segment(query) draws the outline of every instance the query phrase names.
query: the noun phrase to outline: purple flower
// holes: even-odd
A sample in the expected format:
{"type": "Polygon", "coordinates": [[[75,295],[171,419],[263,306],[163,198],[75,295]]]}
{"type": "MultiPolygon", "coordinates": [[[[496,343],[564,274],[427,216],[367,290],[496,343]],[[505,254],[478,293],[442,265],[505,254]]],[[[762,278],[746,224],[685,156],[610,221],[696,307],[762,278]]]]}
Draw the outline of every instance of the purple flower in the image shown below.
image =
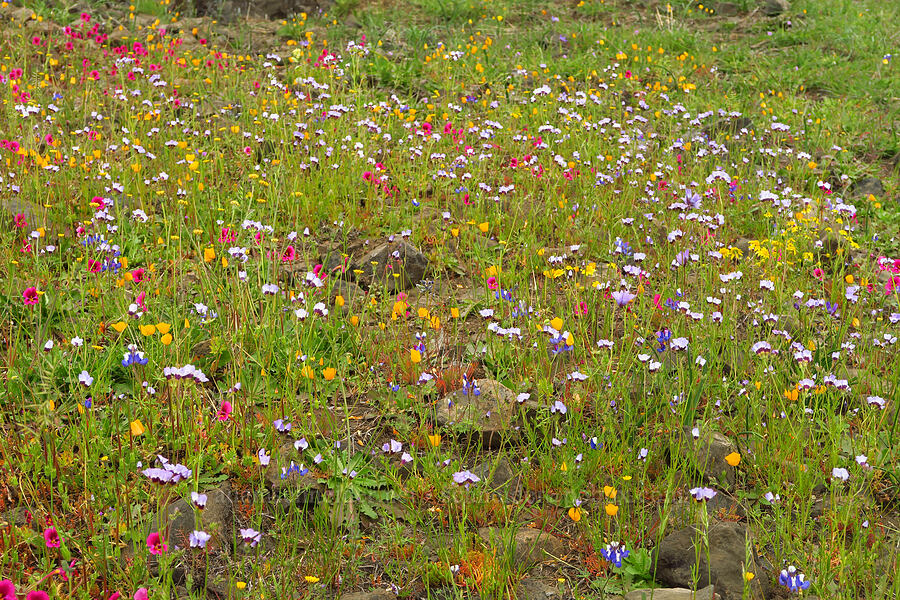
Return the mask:
{"type": "Polygon", "coordinates": [[[202,494],[195,492],[191,492],[191,499],[194,505],[201,510],[205,508],[208,498],[206,494],[202,494]]]}
{"type": "Polygon", "coordinates": [[[710,488],[702,487],[698,487],[690,490],[691,494],[697,502],[704,502],[710,500],[717,495],[716,491],[710,488]]]}
{"type": "Polygon", "coordinates": [[[391,441],[385,443],[382,447],[383,452],[388,453],[398,453],[402,452],[403,444],[393,439],[389,440],[391,441]]]}
{"type": "Polygon", "coordinates": [[[94,379],[85,369],[79,374],[78,379],[79,383],[80,383],[86,387],[90,387],[94,381],[94,379]]]}
{"type": "Polygon", "coordinates": [[[558,400],[550,407],[550,413],[555,413],[559,412],[561,414],[565,415],[567,412],[567,407],[562,401],[558,400]]]}
{"type": "Polygon", "coordinates": [[[270,462],[271,457],[264,448],[260,448],[258,452],[258,456],[259,462],[261,466],[268,466],[270,462]]]}
{"type": "Polygon", "coordinates": [[[193,530],[189,535],[189,539],[190,547],[195,548],[205,549],[207,542],[211,539],[211,535],[203,531],[193,530]]]}
{"type": "Polygon", "coordinates": [[[461,485],[468,489],[471,484],[479,482],[480,478],[476,475],[467,470],[463,470],[453,474],[453,480],[457,485],[461,485]]]}
{"type": "Polygon", "coordinates": [[[631,293],[627,291],[619,291],[615,292],[612,292],[611,296],[615,301],[618,306],[623,307],[630,303],[630,302],[636,298],[636,295],[631,293]]]}
{"type": "Polygon", "coordinates": [[[240,529],[240,534],[244,542],[248,544],[252,547],[256,547],[261,540],[262,533],[252,528],[240,529]]]}
{"type": "Polygon", "coordinates": [[[835,467],[832,471],[832,477],[835,479],[839,479],[842,481],[847,481],[850,476],[848,470],[845,468],[839,467],[835,467]]]}

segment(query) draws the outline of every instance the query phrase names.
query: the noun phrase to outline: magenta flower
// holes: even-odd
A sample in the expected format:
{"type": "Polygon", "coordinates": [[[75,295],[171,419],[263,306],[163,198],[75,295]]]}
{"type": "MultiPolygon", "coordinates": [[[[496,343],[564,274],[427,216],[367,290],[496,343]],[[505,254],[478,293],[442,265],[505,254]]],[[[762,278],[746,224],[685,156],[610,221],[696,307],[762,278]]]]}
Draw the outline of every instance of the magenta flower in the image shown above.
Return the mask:
{"type": "Polygon", "coordinates": [[[148,600],[148,592],[147,588],[142,587],[137,590],[133,596],[134,600],[148,600]]]}
{"type": "Polygon", "coordinates": [[[232,405],[228,400],[224,400],[221,405],[217,413],[217,419],[220,421],[227,421],[229,418],[233,410],[232,405]]]}
{"type": "Polygon", "coordinates": [[[23,228],[27,226],[27,221],[25,215],[22,213],[17,213],[14,218],[14,226],[18,228],[23,228]]]}
{"type": "Polygon", "coordinates": [[[44,530],[43,535],[45,542],[47,548],[57,548],[61,547],[61,539],[58,533],[54,527],[50,527],[44,530]]]}
{"type": "Polygon", "coordinates": [[[146,544],[151,554],[158,555],[164,554],[168,549],[167,544],[163,542],[159,533],[157,531],[149,534],[146,540],[146,544]]]}
{"type": "Polygon", "coordinates": [[[36,287],[28,287],[23,293],[23,301],[25,305],[34,305],[38,304],[39,300],[39,296],[36,287]]]}
{"type": "Polygon", "coordinates": [[[15,587],[12,581],[8,579],[3,579],[5,580],[0,580],[0,600],[16,600],[15,587]]]}
{"type": "Polygon", "coordinates": [[[49,596],[46,592],[38,590],[28,592],[26,596],[26,600],[49,600],[49,596]]]}

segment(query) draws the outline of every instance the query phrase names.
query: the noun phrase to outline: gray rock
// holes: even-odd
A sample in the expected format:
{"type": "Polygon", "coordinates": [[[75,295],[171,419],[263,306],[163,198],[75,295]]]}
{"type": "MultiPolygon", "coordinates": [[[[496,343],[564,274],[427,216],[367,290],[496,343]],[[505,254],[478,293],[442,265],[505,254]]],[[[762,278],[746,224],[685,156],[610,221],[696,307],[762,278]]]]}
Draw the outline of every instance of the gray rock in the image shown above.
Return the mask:
{"type": "Polygon", "coordinates": [[[736,451],[735,447],[727,437],[717,432],[709,430],[701,430],[700,437],[694,440],[689,427],[684,432],[681,447],[689,464],[701,474],[705,482],[710,483],[714,479],[726,482],[733,485],[735,478],[735,468],[730,466],[725,460],[726,456],[736,451]]]}
{"type": "Polygon", "coordinates": [[[509,460],[505,457],[500,457],[499,459],[493,460],[486,460],[474,469],[475,474],[485,481],[492,492],[504,494],[509,499],[515,498],[522,489],[522,483],[519,477],[515,473],[509,460]]]}
{"type": "MultiPolygon", "coordinates": [[[[741,600],[744,586],[742,565],[746,562],[747,546],[753,547],[752,535],[746,525],[733,522],[718,522],[712,521],[708,531],[709,551],[704,548],[700,532],[694,525],[672,533],[665,537],[653,552],[656,568],[655,579],[666,585],[676,587],[690,587],[694,585],[692,570],[696,567],[699,578],[695,585],[702,588],[712,585],[723,600],[741,600]]],[[[750,598],[764,600],[765,596],[759,577],[750,582],[750,598]]],[[[753,551],[749,565],[745,565],[746,571],[757,573],[756,557],[753,551]]]]}
{"type": "Polygon", "coordinates": [[[791,6],[789,0],[765,0],[763,7],[763,12],[766,16],[773,17],[789,11],[791,6]]]}
{"type": "Polygon", "coordinates": [[[633,590],[624,595],[624,600],[715,600],[721,597],[715,591],[715,587],[711,585],[696,591],[685,588],[650,588],[633,590]]]}
{"type": "Polygon", "coordinates": [[[740,8],[737,4],[730,2],[720,2],[715,6],[714,11],[716,15],[725,17],[730,16],[737,16],[740,12],[740,8]]]}
{"type": "Polygon", "coordinates": [[[379,589],[375,589],[369,591],[344,594],[340,595],[340,600],[396,600],[396,595],[387,590],[379,589]]]}
{"type": "Polygon", "coordinates": [[[516,401],[516,394],[495,380],[480,380],[476,383],[481,394],[465,393],[465,389],[456,390],[439,401],[435,413],[435,422],[440,427],[455,425],[474,434],[481,442],[484,447],[497,448],[515,429],[519,414],[519,406],[516,401]]]}
{"type": "MultiPolygon", "coordinates": [[[[524,569],[528,569],[539,563],[554,560],[566,554],[566,545],[562,540],[551,534],[534,528],[523,528],[518,531],[512,541],[513,545],[512,549],[515,564],[524,569]]],[[[507,549],[506,545],[509,540],[508,534],[496,528],[481,528],[478,532],[479,536],[485,541],[507,549]]]]}
{"type": "Polygon", "coordinates": [[[412,245],[402,241],[381,244],[362,257],[353,267],[354,271],[362,271],[358,276],[360,281],[365,287],[384,286],[389,294],[413,287],[424,278],[429,265],[428,258],[412,245]]]}
{"type": "Polygon", "coordinates": [[[180,499],[168,505],[164,512],[164,520],[150,525],[160,532],[167,528],[168,532],[167,542],[171,550],[176,547],[189,548],[189,535],[195,530],[201,530],[213,536],[206,548],[229,547],[232,539],[233,511],[233,502],[230,486],[227,485],[205,492],[208,498],[205,508],[196,515],[194,506],[188,499],[180,499]]]}
{"type": "Polygon", "coordinates": [[[526,577],[519,582],[516,597],[519,600],[549,600],[563,597],[557,588],[533,577],[526,577]]]}
{"type": "Polygon", "coordinates": [[[850,194],[857,198],[867,198],[870,194],[878,199],[884,198],[885,190],[883,184],[879,179],[872,177],[863,177],[852,184],[850,190],[850,194]]]}

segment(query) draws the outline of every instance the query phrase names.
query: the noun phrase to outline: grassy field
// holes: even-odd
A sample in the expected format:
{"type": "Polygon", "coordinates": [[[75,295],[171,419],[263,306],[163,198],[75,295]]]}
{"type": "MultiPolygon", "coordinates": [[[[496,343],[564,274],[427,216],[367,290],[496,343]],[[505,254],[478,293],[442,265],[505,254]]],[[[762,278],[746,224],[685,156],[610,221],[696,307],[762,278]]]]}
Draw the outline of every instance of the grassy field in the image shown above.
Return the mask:
{"type": "Polygon", "coordinates": [[[0,581],[0,598],[112,598],[617,598],[635,589],[715,586],[722,598],[895,598],[900,596],[900,361],[897,344],[900,326],[900,70],[900,4],[870,0],[807,0],[730,3],[506,0],[341,0],[318,12],[282,20],[216,21],[164,2],[134,0],[133,4],[34,2],[0,6],[0,581]]]}

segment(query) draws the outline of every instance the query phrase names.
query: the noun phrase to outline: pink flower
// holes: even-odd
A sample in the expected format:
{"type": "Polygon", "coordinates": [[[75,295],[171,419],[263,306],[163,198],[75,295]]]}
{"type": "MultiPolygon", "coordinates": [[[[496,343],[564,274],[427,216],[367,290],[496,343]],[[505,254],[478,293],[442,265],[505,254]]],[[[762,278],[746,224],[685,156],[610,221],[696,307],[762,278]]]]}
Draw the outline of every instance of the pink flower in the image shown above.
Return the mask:
{"type": "Polygon", "coordinates": [[[217,417],[219,421],[227,421],[231,414],[233,409],[231,403],[225,399],[222,403],[217,413],[217,417]]]}
{"type": "Polygon", "coordinates": [[[144,280],[145,269],[141,267],[136,269],[131,272],[134,283],[139,283],[144,280]]]}
{"type": "Polygon", "coordinates": [[[102,262],[92,259],[88,259],[88,264],[89,272],[94,273],[99,273],[102,268],[102,262]]]}
{"type": "Polygon", "coordinates": [[[489,289],[494,290],[498,289],[499,286],[496,277],[492,276],[487,279],[487,285],[489,289]]]}
{"type": "MultiPolygon", "coordinates": [[[[146,540],[146,544],[151,554],[158,555],[164,554],[168,549],[167,545],[163,542],[159,533],[157,531],[149,534],[146,540]]],[[[146,598],[146,589],[144,598],[146,598]]]]}
{"type": "Polygon", "coordinates": [[[290,262],[296,260],[296,249],[292,246],[288,246],[282,256],[282,262],[290,262]]]}
{"type": "Polygon", "coordinates": [[[137,590],[133,596],[134,600],[148,600],[148,592],[147,588],[142,587],[137,590]]]}
{"type": "Polygon", "coordinates": [[[813,271],[813,276],[820,281],[824,279],[824,271],[820,268],[815,268],[813,271]]]}
{"type": "Polygon", "coordinates": [[[0,600],[16,600],[15,587],[12,581],[8,579],[3,579],[5,580],[0,580],[0,600]]]}
{"type": "Polygon", "coordinates": [[[39,300],[39,296],[37,291],[35,287],[28,287],[23,293],[23,300],[25,305],[34,305],[38,304],[39,300]]]}
{"type": "Polygon", "coordinates": [[[363,178],[365,182],[370,182],[374,181],[374,174],[370,171],[365,171],[363,174],[363,178]]]}
{"type": "Polygon", "coordinates": [[[25,215],[21,213],[17,213],[14,218],[14,226],[18,228],[23,228],[27,226],[27,221],[25,215]]]}
{"type": "Polygon", "coordinates": [[[28,592],[26,596],[26,600],[49,600],[49,595],[43,591],[36,590],[34,591],[28,592]]]}
{"type": "Polygon", "coordinates": [[[59,548],[61,545],[61,540],[58,533],[56,529],[51,527],[44,530],[43,535],[45,542],[47,548],[59,548]]]}

